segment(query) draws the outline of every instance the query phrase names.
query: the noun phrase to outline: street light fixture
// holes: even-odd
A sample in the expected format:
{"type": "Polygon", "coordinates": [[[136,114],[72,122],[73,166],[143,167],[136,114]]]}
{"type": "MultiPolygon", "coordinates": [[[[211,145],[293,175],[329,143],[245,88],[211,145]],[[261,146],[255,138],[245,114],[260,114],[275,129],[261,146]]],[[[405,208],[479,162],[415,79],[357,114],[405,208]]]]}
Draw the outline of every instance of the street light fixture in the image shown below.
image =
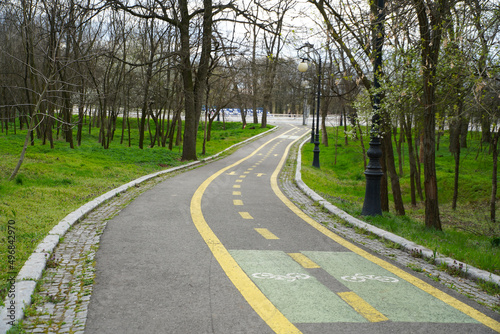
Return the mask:
{"type": "MultiPolygon", "coordinates": [[[[318,79],[317,93],[316,116],[316,132],[314,132],[314,117],[312,123],[312,135],[311,139],[312,141],[314,136],[314,142],[315,146],[313,150],[314,155],[313,160],[313,167],[320,168],[319,155],[320,151],[319,146],[319,112],[320,108],[321,86],[321,56],[318,51],[314,49],[313,45],[309,43],[305,43],[299,50],[299,51],[305,47],[309,49],[309,52],[314,52],[318,60],[318,69],[317,73],[318,79]]],[[[298,69],[301,73],[307,71],[308,67],[306,62],[307,58],[302,58],[302,62],[298,64],[298,69]]]]}
{"type": "MultiPolygon", "coordinates": [[[[307,124],[307,120],[309,116],[310,112],[310,107],[307,101],[307,92],[308,92],[310,88],[309,82],[308,80],[304,80],[301,82],[301,86],[304,90],[304,94],[303,99],[304,97],[303,114],[303,125],[306,126],[307,124]]],[[[313,143],[313,140],[310,142],[313,143]]]]}
{"type": "MultiPolygon", "coordinates": [[[[299,63],[298,68],[299,72],[303,73],[307,71],[308,68],[307,59],[301,59],[303,60],[299,63]]],[[[313,116],[311,130],[311,138],[310,143],[314,143],[315,141],[315,126],[314,117],[314,113],[313,111],[313,116]]]]}

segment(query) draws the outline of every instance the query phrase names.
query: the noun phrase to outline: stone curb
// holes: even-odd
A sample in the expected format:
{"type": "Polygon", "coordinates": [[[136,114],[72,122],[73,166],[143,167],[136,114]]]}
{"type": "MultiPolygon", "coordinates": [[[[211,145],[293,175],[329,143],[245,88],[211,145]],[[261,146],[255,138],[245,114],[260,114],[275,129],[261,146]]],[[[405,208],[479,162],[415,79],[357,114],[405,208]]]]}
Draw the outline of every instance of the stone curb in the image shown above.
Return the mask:
{"type": "Polygon", "coordinates": [[[307,186],[301,179],[301,151],[302,147],[309,139],[308,137],[300,144],[297,155],[297,162],[295,180],[299,188],[308,196],[313,200],[316,201],[333,214],[355,226],[363,229],[386,240],[390,241],[401,246],[406,252],[416,252],[421,253],[424,258],[430,259],[434,259],[437,264],[445,264],[449,267],[454,267],[458,270],[460,270],[467,276],[475,280],[482,279],[480,280],[488,281],[500,286],[500,276],[494,274],[487,271],[476,268],[472,266],[434,252],[431,250],[392,233],[386,231],[360,220],[348,214],[327,201],[307,186]]]}
{"type": "Polygon", "coordinates": [[[105,202],[130,188],[161,175],[192,167],[215,159],[225,152],[261,137],[273,131],[277,130],[280,126],[275,126],[274,128],[235,144],[212,156],[180,166],[175,167],[143,176],[121,186],[107,192],[82,206],[69,214],[50,230],[47,236],[39,243],[34,251],[24,264],[15,279],[15,298],[9,298],[9,293],[5,300],[5,306],[1,307],[0,312],[0,333],[5,333],[12,325],[12,320],[18,321],[24,318],[24,309],[31,305],[31,297],[36,287],[37,282],[41,278],[47,263],[54,249],[58,244],[61,237],[64,236],[69,229],[89,213],[105,202]],[[13,304],[15,307],[13,312],[7,308],[13,304]]]}

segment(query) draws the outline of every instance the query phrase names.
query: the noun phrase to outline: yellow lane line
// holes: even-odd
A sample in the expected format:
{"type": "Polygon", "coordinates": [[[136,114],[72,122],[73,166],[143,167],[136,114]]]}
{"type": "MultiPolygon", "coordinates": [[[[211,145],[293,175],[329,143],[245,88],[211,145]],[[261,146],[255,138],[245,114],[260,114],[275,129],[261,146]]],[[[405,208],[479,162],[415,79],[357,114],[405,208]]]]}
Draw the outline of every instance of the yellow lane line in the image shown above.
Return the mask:
{"type": "Polygon", "coordinates": [[[388,321],[389,319],[382,314],[355,293],[353,292],[343,292],[337,294],[357,312],[367,319],[368,321],[373,322],[377,322],[388,321]]]}
{"type": "Polygon", "coordinates": [[[260,235],[266,239],[271,240],[276,240],[280,239],[266,228],[255,228],[254,230],[260,234],[260,235]]]}
{"type": "Polygon", "coordinates": [[[241,188],[241,185],[233,185],[233,188],[237,189],[241,188]]]}
{"type": "Polygon", "coordinates": [[[245,178],[247,176],[245,175],[240,175],[239,178],[245,178]]]}
{"type": "Polygon", "coordinates": [[[233,205],[237,206],[241,206],[243,205],[243,201],[241,200],[233,200],[233,205]]]}
{"type": "Polygon", "coordinates": [[[244,180],[241,179],[237,179],[236,181],[235,179],[235,182],[240,183],[244,180]]]}
{"type": "Polygon", "coordinates": [[[288,253],[288,255],[303,267],[306,268],[310,269],[317,268],[321,268],[320,266],[303,254],[301,253],[288,253]]]}
{"type": "Polygon", "coordinates": [[[244,219],[253,219],[253,217],[247,212],[239,212],[240,216],[244,219]]]}
{"type": "Polygon", "coordinates": [[[241,196],[241,191],[234,191],[231,193],[235,196],[241,196]]]}
{"type": "Polygon", "coordinates": [[[308,216],[303,212],[280,191],[277,180],[279,172],[284,164],[290,147],[294,143],[291,143],[286,149],[280,162],[271,177],[271,186],[276,195],[281,199],[283,203],[287,206],[298,216],[310,225],[339,244],[357,254],[387,270],[449,305],[464,313],[488,327],[499,332],[500,332],[500,323],[477,310],[427,283],[420,279],[389,263],[367,252],[355,245],[345,240],[324,226],[318,223],[308,216]]]}
{"type": "MultiPolygon", "coordinates": [[[[224,168],[213,174],[202,183],[196,191],[191,200],[190,210],[192,219],[195,226],[218,262],[228,277],[253,309],[267,324],[275,333],[301,333],[269,300],[251,280],[233,258],[208,225],[203,215],[201,207],[202,196],[211,182],[216,178],[229,169],[234,167],[253,156],[261,149],[277,138],[274,138],[265,143],[248,156],[240,160],[229,166],[224,168]]],[[[284,133],[292,131],[290,130],[284,133]]]]}

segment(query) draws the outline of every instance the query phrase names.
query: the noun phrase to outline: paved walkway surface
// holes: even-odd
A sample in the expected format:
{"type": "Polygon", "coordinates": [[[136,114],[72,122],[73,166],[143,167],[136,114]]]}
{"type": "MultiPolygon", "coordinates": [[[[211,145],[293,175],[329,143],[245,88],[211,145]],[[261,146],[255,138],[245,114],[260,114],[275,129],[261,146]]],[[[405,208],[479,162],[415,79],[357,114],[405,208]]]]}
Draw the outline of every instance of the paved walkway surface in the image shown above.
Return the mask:
{"type": "Polygon", "coordinates": [[[22,328],[29,333],[289,333],[363,332],[434,333],[496,333],[500,315],[477,304],[498,305],[500,300],[481,291],[473,281],[449,275],[425,261],[343,225],[339,220],[319,208],[295,186],[293,163],[285,165],[280,177],[280,188],[301,210],[336,234],[355,243],[367,257],[378,256],[372,261],[349,251],[350,246],[310,227],[283,205],[269,185],[275,171],[290,144],[307,130],[299,126],[284,126],[277,132],[245,146],[232,155],[194,170],[159,177],[133,188],[104,204],[71,229],[54,251],[31,309],[27,313],[22,328]],[[436,294],[445,293],[438,301],[413,288],[422,280],[436,294]],[[386,300],[381,303],[370,298],[374,290],[384,297],[396,297],[397,301],[386,300]],[[462,305],[460,311],[441,301],[448,298],[462,305]],[[234,272],[234,268],[243,268],[249,283],[234,272]],[[463,311],[471,312],[469,307],[486,317],[465,315],[463,311]],[[382,267],[394,266],[392,273],[378,267],[379,255],[382,267]],[[477,318],[492,320],[487,325],[479,324],[477,318]],[[415,316],[419,309],[428,315],[415,316]],[[352,303],[353,299],[366,301],[360,304],[352,303]],[[316,265],[309,268],[302,260],[316,265]],[[363,291],[373,280],[375,285],[363,291]],[[254,285],[257,292],[248,293],[254,285]],[[356,268],[346,271],[348,264],[356,268]]]}

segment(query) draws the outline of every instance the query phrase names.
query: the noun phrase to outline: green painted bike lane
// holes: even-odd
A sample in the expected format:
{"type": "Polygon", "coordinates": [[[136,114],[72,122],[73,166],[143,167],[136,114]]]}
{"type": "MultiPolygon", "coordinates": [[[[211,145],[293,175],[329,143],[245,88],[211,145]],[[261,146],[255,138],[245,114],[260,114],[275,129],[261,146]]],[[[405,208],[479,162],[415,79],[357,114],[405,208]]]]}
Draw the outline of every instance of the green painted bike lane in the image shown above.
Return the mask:
{"type": "MultiPolygon", "coordinates": [[[[334,278],[386,317],[388,321],[397,322],[469,323],[478,323],[477,321],[373,263],[356,254],[347,252],[324,252],[304,251],[303,254],[313,261],[334,278]]],[[[275,251],[231,250],[231,255],[259,288],[280,311],[293,323],[361,322],[370,322],[336,294],[314,277],[313,271],[304,268],[285,252],[275,251]]]]}

